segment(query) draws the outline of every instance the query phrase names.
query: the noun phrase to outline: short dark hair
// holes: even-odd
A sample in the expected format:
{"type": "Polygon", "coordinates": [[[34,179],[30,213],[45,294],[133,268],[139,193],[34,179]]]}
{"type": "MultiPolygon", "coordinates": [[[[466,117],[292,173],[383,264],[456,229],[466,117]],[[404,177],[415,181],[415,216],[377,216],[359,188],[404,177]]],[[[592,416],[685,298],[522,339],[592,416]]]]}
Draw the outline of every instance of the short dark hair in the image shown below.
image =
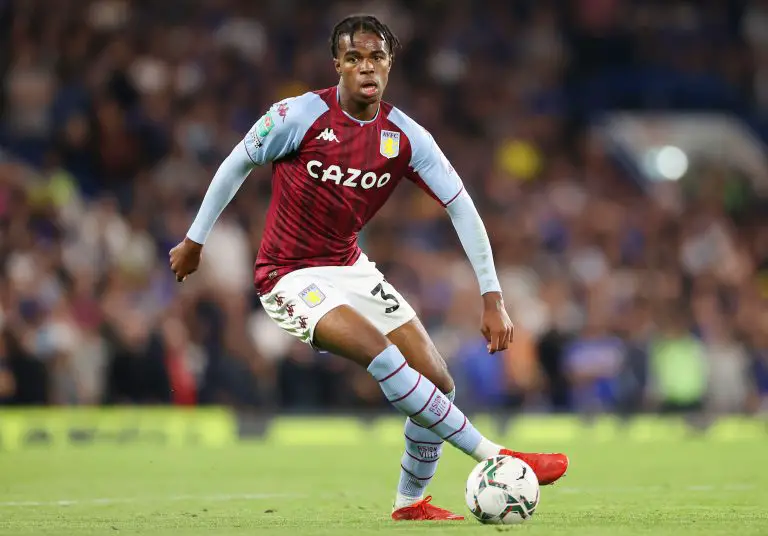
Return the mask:
{"type": "Polygon", "coordinates": [[[395,50],[400,47],[400,42],[387,25],[383,23],[375,16],[361,14],[348,16],[335,25],[330,40],[330,46],[332,57],[336,59],[338,52],[339,40],[342,35],[349,35],[351,39],[355,32],[367,32],[379,35],[386,43],[391,57],[394,57],[395,50]]]}

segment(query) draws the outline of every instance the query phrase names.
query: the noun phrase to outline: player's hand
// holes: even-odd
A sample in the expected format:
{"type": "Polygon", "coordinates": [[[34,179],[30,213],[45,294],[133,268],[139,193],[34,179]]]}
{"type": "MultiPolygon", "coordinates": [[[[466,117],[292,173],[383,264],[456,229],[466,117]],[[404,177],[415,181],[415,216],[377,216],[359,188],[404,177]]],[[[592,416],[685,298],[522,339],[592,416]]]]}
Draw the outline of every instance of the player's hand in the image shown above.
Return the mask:
{"type": "Polygon", "coordinates": [[[169,259],[170,267],[176,277],[177,282],[182,282],[191,274],[197,270],[202,256],[202,245],[195,242],[186,237],[182,242],[169,251],[169,259]]]}
{"type": "Polygon", "coordinates": [[[506,350],[512,341],[513,335],[513,325],[506,311],[502,297],[499,292],[490,292],[483,295],[482,332],[488,342],[487,348],[490,354],[500,351],[506,350]]]}

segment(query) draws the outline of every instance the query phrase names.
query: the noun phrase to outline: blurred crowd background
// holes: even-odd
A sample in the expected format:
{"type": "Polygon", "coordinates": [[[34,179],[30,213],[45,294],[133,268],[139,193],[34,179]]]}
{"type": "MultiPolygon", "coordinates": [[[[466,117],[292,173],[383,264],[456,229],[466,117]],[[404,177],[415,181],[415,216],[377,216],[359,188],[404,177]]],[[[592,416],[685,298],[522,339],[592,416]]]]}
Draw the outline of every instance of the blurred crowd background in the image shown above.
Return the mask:
{"type": "Polygon", "coordinates": [[[338,411],[387,408],[378,388],[363,370],[327,354],[318,354],[281,333],[265,316],[252,289],[251,272],[270,194],[268,168],[255,169],[206,244],[202,270],[180,287],[167,268],[167,251],[184,236],[218,163],[273,101],[337,83],[327,41],[333,24],[350,12],[373,12],[389,23],[405,45],[396,58],[386,97],[430,130],[463,178],[488,226],[509,311],[516,325],[515,345],[502,356],[488,356],[478,329],[480,305],[475,278],[443,210],[419,190],[405,182],[360,238],[365,251],[416,308],[455,375],[461,405],[470,410],[603,412],[680,411],[751,412],[768,409],[768,202],[748,181],[715,158],[691,168],[680,180],[650,184],[612,154],[605,140],[589,127],[595,118],[612,110],[645,112],[705,110],[730,114],[764,141],[768,116],[768,3],[761,1],[595,0],[306,2],[297,0],[0,0],[0,331],[0,404],[30,405],[165,404],[222,404],[267,411],[338,411]]]}

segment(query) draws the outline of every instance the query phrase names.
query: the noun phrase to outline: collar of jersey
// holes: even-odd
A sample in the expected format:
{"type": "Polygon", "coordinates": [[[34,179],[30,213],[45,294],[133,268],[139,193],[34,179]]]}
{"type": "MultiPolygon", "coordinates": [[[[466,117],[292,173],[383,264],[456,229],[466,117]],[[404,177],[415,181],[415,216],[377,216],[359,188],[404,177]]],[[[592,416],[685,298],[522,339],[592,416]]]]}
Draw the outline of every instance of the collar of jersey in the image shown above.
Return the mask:
{"type": "Polygon", "coordinates": [[[336,102],[339,108],[343,114],[351,120],[358,124],[362,126],[375,122],[378,118],[381,109],[381,105],[380,103],[375,116],[371,120],[363,121],[355,118],[349,114],[341,107],[339,91],[338,92],[338,85],[335,90],[336,94],[336,102]]]}

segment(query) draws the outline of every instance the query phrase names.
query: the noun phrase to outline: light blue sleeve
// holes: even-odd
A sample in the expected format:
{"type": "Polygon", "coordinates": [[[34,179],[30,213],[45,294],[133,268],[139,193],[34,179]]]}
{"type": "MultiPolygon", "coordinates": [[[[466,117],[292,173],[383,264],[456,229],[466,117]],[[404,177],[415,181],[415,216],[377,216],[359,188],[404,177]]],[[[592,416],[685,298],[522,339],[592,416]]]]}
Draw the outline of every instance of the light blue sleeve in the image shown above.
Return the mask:
{"type": "Polygon", "coordinates": [[[253,126],[244,138],[221,164],[211,182],[198,212],[187,234],[188,238],[197,243],[204,244],[218,218],[237,192],[254,166],[278,160],[297,150],[307,131],[320,115],[327,111],[327,105],[315,93],[308,93],[301,96],[287,99],[274,104],[253,126]]]}
{"type": "Polygon", "coordinates": [[[307,93],[300,96],[286,99],[272,105],[268,111],[254,124],[244,138],[243,144],[252,162],[256,165],[261,165],[278,160],[296,151],[311,125],[324,113],[329,109],[327,105],[316,93],[307,93]]]}
{"type": "Polygon", "coordinates": [[[204,244],[216,221],[239,189],[254,166],[242,143],[238,143],[227,158],[222,162],[214,176],[207,190],[199,210],[187,234],[188,238],[199,244],[204,244]]]}
{"type": "Polygon", "coordinates": [[[502,292],[497,276],[490,241],[484,224],[470,196],[465,190],[461,179],[438,146],[432,136],[422,127],[398,109],[394,108],[390,111],[389,119],[402,130],[409,140],[412,152],[410,166],[413,170],[413,176],[409,177],[423,187],[446,208],[464,250],[476,275],[481,294],[492,292],[502,292]]]}
{"type": "Polygon", "coordinates": [[[446,209],[450,217],[456,232],[475,273],[479,286],[481,294],[492,292],[501,292],[501,287],[496,272],[491,245],[485,226],[468,192],[463,189],[453,202],[446,209]]]}
{"type": "Polygon", "coordinates": [[[463,182],[441,150],[429,132],[397,108],[393,108],[390,112],[388,118],[403,131],[411,144],[411,157],[410,166],[413,170],[413,175],[408,177],[424,188],[444,206],[449,204],[463,191],[463,182]]]}

